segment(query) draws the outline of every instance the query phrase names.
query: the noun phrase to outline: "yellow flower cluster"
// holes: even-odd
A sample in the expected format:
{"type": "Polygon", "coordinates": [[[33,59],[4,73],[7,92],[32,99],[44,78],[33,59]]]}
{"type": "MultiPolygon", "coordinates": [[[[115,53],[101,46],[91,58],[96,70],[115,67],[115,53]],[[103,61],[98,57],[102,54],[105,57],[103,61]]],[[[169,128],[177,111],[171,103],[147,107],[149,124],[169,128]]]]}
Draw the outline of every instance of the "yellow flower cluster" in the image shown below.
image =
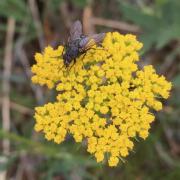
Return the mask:
{"type": "Polygon", "coordinates": [[[158,98],[168,98],[171,87],[171,83],[166,81],[163,76],[158,76],[152,66],[145,66],[143,70],[139,70],[136,63],[139,59],[137,51],[142,48],[142,43],[138,42],[135,36],[130,34],[122,35],[117,32],[107,33],[105,38],[102,43],[102,47],[98,47],[94,46],[93,49],[88,50],[85,56],[82,55],[77,58],[77,62],[71,68],[67,69],[63,66],[63,60],[61,56],[63,49],[61,45],[56,51],[48,46],[42,54],[38,53],[35,55],[36,63],[32,68],[33,75],[32,81],[41,85],[46,85],[50,88],[56,88],[58,93],[56,102],[47,104],[41,107],[37,107],[35,117],[36,121],[35,130],[44,132],[45,136],[47,140],[52,140],[56,143],[60,143],[65,140],[67,134],[71,134],[76,142],[87,141],[87,151],[95,156],[98,163],[105,159],[105,154],[107,154],[109,166],[116,166],[121,158],[126,157],[133,148],[134,144],[133,140],[138,136],[144,139],[148,136],[151,122],[154,121],[154,116],[150,110],[153,109],[158,111],[162,109],[162,105],[158,98]]]}

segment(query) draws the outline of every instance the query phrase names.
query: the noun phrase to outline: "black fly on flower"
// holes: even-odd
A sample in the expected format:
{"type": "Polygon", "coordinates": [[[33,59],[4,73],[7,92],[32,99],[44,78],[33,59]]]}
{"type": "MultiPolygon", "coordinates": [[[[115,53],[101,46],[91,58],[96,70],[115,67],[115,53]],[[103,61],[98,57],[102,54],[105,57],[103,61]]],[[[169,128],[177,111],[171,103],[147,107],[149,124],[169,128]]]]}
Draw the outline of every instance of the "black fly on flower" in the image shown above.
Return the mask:
{"type": "Polygon", "coordinates": [[[82,31],[82,25],[80,21],[78,20],[74,22],[70,28],[70,35],[66,44],[65,44],[62,56],[63,56],[63,62],[65,67],[68,68],[72,61],[74,65],[76,62],[76,58],[83,54],[85,55],[85,53],[95,45],[99,45],[101,43],[105,36],[105,33],[94,34],[89,36],[84,35],[82,31]]]}

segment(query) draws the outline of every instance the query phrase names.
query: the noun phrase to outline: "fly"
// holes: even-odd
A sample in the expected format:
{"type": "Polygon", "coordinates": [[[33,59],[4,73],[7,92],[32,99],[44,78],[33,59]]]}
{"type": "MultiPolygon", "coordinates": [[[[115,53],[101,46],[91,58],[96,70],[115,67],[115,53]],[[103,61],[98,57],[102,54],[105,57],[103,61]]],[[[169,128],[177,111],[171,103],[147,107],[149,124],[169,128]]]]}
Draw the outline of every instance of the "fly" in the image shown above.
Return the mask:
{"type": "Polygon", "coordinates": [[[63,53],[63,62],[65,67],[68,68],[72,61],[74,65],[76,62],[76,58],[83,54],[84,54],[95,45],[99,45],[101,43],[105,36],[105,33],[94,34],[89,36],[84,35],[82,31],[82,25],[80,21],[78,20],[74,22],[70,28],[70,35],[66,44],[65,45],[65,53],[63,53]]]}

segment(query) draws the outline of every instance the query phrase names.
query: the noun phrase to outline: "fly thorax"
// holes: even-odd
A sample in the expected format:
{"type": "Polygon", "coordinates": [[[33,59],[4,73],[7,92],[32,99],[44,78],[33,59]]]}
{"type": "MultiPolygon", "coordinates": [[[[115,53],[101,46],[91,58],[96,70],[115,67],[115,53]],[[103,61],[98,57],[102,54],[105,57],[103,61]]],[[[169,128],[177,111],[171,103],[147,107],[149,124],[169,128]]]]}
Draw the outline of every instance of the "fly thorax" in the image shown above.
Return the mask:
{"type": "Polygon", "coordinates": [[[77,46],[72,46],[71,51],[71,56],[72,58],[76,58],[78,55],[78,53],[79,51],[77,46]]]}

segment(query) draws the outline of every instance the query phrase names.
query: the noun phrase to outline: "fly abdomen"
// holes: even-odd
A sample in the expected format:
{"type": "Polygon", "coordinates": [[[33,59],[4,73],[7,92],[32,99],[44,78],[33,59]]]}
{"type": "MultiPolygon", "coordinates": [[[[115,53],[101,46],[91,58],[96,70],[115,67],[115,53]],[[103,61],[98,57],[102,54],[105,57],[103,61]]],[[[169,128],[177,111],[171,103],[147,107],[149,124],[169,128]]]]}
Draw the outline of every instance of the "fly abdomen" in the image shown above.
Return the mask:
{"type": "Polygon", "coordinates": [[[76,59],[78,56],[79,55],[78,48],[77,48],[74,46],[70,47],[67,47],[65,54],[63,56],[65,66],[68,67],[72,61],[76,59]]]}

